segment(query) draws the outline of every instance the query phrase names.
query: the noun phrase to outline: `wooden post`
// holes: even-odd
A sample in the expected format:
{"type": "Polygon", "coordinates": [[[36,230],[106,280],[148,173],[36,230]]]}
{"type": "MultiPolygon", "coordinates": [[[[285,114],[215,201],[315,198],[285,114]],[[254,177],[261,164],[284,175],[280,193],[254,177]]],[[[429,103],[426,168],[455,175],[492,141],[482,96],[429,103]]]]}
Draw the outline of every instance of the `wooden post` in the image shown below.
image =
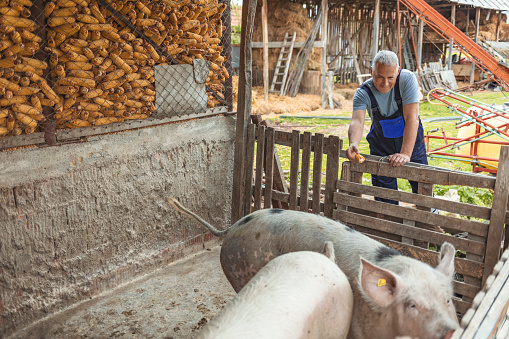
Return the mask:
{"type": "MultiPolygon", "coordinates": [[[[475,28],[475,40],[474,38],[475,43],[478,43],[479,28],[480,14],[480,7],[477,7],[476,9],[475,28]]],[[[473,84],[474,82],[475,67],[476,67],[472,59],[470,78],[470,84],[473,84]]]]}
{"type": "Polygon", "coordinates": [[[421,19],[419,19],[419,24],[418,41],[417,54],[418,52],[417,59],[417,66],[419,71],[421,70],[422,62],[422,53],[423,41],[423,37],[424,21],[421,19]]]}
{"type": "Polygon", "coordinates": [[[254,20],[257,2],[254,0],[245,0],[242,7],[241,42],[239,73],[238,110],[237,114],[235,146],[234,154],[232,202],[231,219],[232,224],[241,218],[244,213],[243,209],[244,193],[243,191],[245,174],[245,163],[247,128],[252,107],[252,57],[251,46],[254,20]]]}
{"type": "Polygon", "coordinates": [[[243,209],[245,214],[251,212],[252,191],[253,177],[254,153],[255,145],[256,129],[256,125],[252,124],[248,126],[248,131],[246,153],[246,168],[245,172],[246,178],[245,177],[244,196],[244,205],[243,209]]]}
{"type": "Polygon", "coordinates": [[[263,0],[262,9],[262,31],[263,53],[263,81],[264,85],[265,101],[268,101],[269,83],[269,76],[268,53],[268,34],[267,11],[267,0],[263,0]]]}
{"type": "Polygon", "coordinates": [[[400,0],[397,0],[397,23],[398,27],[397,31],[398,37],[398,59],[401,65],[401,27],[400,20],[401,22],[400,7],[400,0]]]}
{"type": "Polygon", "coordinates": [[[486,247],[485,262],[482,280],[483,286],[487,278],[492,272],[493,268],[499,259],[501,251],[501,244],[503,239],[506,210],[508,205],[509,195],[509,146],[502,146],[500,151],[499,162],[499,166],[497,172],[497,179],[495,184],[492,208],[490,219],[490,224],[486,241],[487,246],[486,247]]]}
{"type": "Polygon", "coordinates": [[[299,156],[300,152],[300,132],[297,130],[293,130],[292,133],[291,158],[290,175],[290,183],[289,210],[297,210],[297,200],[298,188],[297,190],[298,182],[299,156]]]}
{"type": "MultiPolygon", "coordinates": [[[[449,41],[449,53],[447,63],[447,68],[448,70],[452,70],[452,58],[453,50],[454,40],[452,37],[449,41]]],[[[450,22],[451,20],[452,25],[455,25],[455,18],[456,10],[456,6],[457,5],[453,4],[451,6],[451,17],[450,22]]]]}
{"type": "Polygon", "coordinates": [[[324,201],[324,216],[332,219],[334,206],[333,197],[336,190],[336,184],[338,179],[339,169],[339,157],[340,151],[342,147],[342,140],[338,137],[331,134],[328,138],[327,152],[326,175],[326,179],[324,201]]]}
{"type": "Polygon", "coordinates": [[[470,11],[470,7],[468,7],[467,10],[466,20],[465,35],[469,36],[468,35],[469,21],[470,21],[469,19],[470,11]]]}
{"type": "Polygon", "coordinates": [[[372,56],[372,60],[374,60],[374,58],[378,51],[379,38],[380,26],[380,0],[376,0],[374,13],[373,30],[373,35],[372,56]]]}
{"type": "Polygon", "coordinates": [[[501,19],[502,11],[499,10],[498,12],[497,21],[496,30],[496,34],[495,32],[496,37],[495,41],[498,42],[499,42],[500,25],[501,19]]]}
{"type": "Polygon", "coordinates": [[[266,131],[266,143],[265,147],[266,151],[265,160],[265,169],[266,167],[265,176],[265,185],[264,204],[264,208],[272,208],[272,193],[273,183],[274,147],[275,132],[274,128],[270,127],[266,131]]]}
{"type": "Polygon", "coordinates": [[[322,0],[321,8],[322,12],[321,38],[323,46],[322,47],[321,65],[322,87],[321,93],[322,95],[322,108],[326,108],[327,104],[326,80],[327,66],[326,58],[327,56],[327,48],[328,22],[327,18],[328,10],[328,0],[322,0]]]}

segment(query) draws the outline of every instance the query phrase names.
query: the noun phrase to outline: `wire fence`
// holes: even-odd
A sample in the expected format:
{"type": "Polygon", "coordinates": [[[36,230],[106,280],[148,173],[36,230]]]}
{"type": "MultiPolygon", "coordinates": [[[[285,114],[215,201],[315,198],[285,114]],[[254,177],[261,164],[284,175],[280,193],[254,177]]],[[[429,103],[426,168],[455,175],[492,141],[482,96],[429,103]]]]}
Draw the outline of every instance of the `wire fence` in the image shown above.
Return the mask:
{"type": "Polygon", "coordinates": [[[232,111],[231,52],[231,13],[229,0],[138,1],[112,0],[0,0],[0,137],[13,137],[42,132],[46,144],[56,144],[58,131],[145,119],[158,119],[201,112],[214,107],[223,106],[232,111]]]}

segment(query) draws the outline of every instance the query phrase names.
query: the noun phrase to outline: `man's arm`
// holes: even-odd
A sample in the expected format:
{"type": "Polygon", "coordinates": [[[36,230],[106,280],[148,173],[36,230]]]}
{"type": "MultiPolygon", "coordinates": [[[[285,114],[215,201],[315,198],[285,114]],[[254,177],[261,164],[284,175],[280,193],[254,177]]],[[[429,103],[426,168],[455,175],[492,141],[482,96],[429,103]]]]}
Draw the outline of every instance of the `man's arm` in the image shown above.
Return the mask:
{"type": "Polygon", "coordinates": [[[353,112],[351,122],[348,129],[349,147],[346,151],[346,155],[350,161],[355,161],[355,155],[359,153],[358,145],[362,138],[366,111],[364,110],[355,110],[353,112]]]}
{"type": "Polygon", "coordinates": [[[388,157],[392,166],[400,166],[410,161],[417,135],[419,124],[419,103],[410,103],[412,104],[403,105],[403,117],[405,121],[405,127],[403,135],[403,140],[402,147],[400,153],[396,153],[388,157]]]}

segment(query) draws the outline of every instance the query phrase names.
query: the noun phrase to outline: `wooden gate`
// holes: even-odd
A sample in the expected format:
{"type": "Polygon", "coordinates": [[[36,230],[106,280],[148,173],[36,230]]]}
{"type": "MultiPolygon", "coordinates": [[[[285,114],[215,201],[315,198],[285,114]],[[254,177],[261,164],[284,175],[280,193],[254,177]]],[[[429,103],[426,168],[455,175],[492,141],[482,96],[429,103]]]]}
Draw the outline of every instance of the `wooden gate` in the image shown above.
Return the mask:
{"type": "Polygon", "coordinates": [[[502,147],[497,177],[455,171],[417,164],[409,164],[399,167],[391,167],[387,160],[379,157],[366,155],[366,161],[362,164],[343,161],[340,180],[339,170],[342,142],[337,136],[325,136],[319,133],[283,132],[261,125],[249,125],[246,165],[245,191],[243,205],[243,216],[261,208],[282,208],[320,214],[339,221],[405,254],[434,266],[438,264],[437,251],[444,242],[450,242],[461,254],[456,259],[455,304],[459,314],[463,315],[470,306],[474,297],[481,289],[500,257],[504,235],[504,225],[508,219],[507,209],[509,190],[509,147],[502,147]],[[433,196],[433,184],[466,186],[489,189],[495,193],[492,208],[460,202],[450,201],[433,196]],[[362,178],[364,173],[407,179],[419,182],[418,194],[381,188],[362,184],[362,178]],[[282,171],[275,145],[291,147],[291,161],[288,186],[282,171]],[[377,201],[374,197],[400,201],[399,206],[377,201]],[[322,168],[322,164],[326,164],[324,186],[322,168]]]}
{"type": "Polygon", "coordinates": [[[301,133],[297,131],[289,132],[279,131],[261,124],[257,125],[251,124],[248,128],[248,136],[246,158],[246,172],[243,208],[244,215],[261,208],[269,208],[274,207],[311,212],[317,214],[322,213],[327,217],[332,218],[334,206],[333,195],[336,190],[336,182],[338,177],[339,157],[342,141],[336,136],[325,137],[323,134],[317,133],[313,135],[309,132],[301,133]],[[290,185],[286,183],[275,145],[291,147],[291,163],[289,177],[290,185]],[[323,178],[322,169],[324,162],[326,165],[325,188],[322,184],[323,178]],[[302,158],[300,162],[300,153],[302,158]]]}

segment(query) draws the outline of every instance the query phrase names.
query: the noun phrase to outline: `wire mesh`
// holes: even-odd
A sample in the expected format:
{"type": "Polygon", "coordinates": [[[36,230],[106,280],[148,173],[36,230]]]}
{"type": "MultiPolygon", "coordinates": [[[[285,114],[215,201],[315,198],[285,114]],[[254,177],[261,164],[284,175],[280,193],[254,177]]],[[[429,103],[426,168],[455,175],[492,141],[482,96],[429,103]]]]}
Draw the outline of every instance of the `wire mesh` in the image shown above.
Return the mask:
{"type": "Polygon", "coordinates": [[[157,116],[154,113],[159,107],[159,117],[203,111],[207,108],[225,106],[232,110],[231,67],[231,17],[229,1],[211,0],[160,1],[98,0],[0,0],[0,137],[44,132],[46,142],[50,144],[56,141],[56,131],[61,130],[102,125],[157,116]],[[199,101],[207,103],[199,107],[190,106],[188,102],[199,101]],[[158,93],[158,88],[169,89],[170,85],[172,90],[158,93]],[[180,72],[191,67],[191,73],[180,72]],[[178,113],[175,107],[186,107],[178,113]]]}

